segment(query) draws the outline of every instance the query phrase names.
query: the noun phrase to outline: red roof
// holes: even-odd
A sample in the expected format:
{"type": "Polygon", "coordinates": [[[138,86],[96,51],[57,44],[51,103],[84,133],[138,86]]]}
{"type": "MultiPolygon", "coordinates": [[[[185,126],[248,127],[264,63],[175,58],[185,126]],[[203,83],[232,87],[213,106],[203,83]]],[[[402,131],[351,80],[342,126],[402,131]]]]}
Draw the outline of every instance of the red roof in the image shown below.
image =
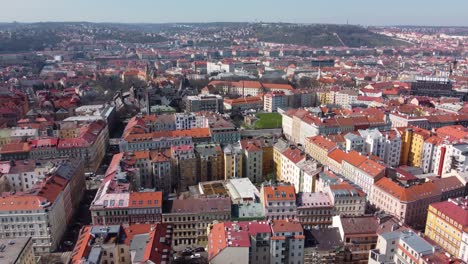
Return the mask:
{"type": "Polygon", "coordinates": [[[296,164],[301,161],[305,159],[305,153],[303,153],[300,149],[296,148],[292,149],[293,148],[287,148],[282,154],[291,161],[296,164]]]}
{"type": "Polygon", "coordinates": [[[6,144],[1,147],[0,154],[17,153],[28,152],[30,151],[30,147],[28,143],[26,142],[22,142],[20,143],[12,143],[6,144]]]}
{"type": "Polygon", "coordinates": [[[147,208],[151,207],[152,208],[156,207],[158,208],[162,207],[162,192],[131,192],[130,194],[128,207],[131,208],[147,208]]]}
{"type": "Polygon", "coordinates": [[[458,203],[456,200],[440,202],[431,204],[432,207],[439,211],[443,214],[447,216],[463,226],[464,229],[468,228],[468,199],[460,198],[460,200],[458,203]]]}
{"type": "Polygon", "coordinates": [[[346,154],[346,155],[343,160],[344,160],[355,167],[359,167],[363,162],[367,160],[367,156],[363,156],[358,152],[354,150],[353,150],[346,154]]]}
{"type": "Polygon", "coordinates": [[[264,186],[263,188],[265,205],[267,205],[269,200],[270,201],[296,201],[296,197],[295,190],[294,186],[290,185],[285,185],[283,186],[264,186]]]}
{"type": "Polygon", "coordinates": [[[307,141],[318,146],[320,148],[324,150],[328,150],[326,151],[329,152],[335,148],[336,148],[336,143],[332,141],[327,139],[320,135],[317,136],[306,138],[307,141]]]}
{"type": "Polygon", "coordinates": [[[262,233],[267,234],[271,233],[270,225],[266,222],[225,222],[216,224],[215,223],[211,229],[208,241],[208,256],[210,260],[217,256],[221,252],[228,247],[250,247],[250,238],[251,236],[255,237],[257,234],[262,233]]]}
{"type": "Polygon", "coordinates": [[[277,233],[294,232],[303,232],[303,229],[301,224],[297,222],[294,222],[286,220],[274,220],[273,219],[271,228],[273,233],[277,233]]]}

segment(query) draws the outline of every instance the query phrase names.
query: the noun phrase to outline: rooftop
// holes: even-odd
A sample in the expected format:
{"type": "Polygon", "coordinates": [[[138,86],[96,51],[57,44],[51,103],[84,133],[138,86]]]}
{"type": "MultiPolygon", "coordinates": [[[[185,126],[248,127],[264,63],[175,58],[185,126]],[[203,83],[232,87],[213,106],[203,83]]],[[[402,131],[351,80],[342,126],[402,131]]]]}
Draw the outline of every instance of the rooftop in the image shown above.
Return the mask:
{"type": "Polygon", "coordinates": [[[265,186],[263,187],[264,197],[265,204],[268,204],[269,201],[296,201],[296,197],[295,190],[294,186],[290,185],[285,185],[281,186],[265,186]]]}
{"type": "Polygon", "coordinates": [[[316,208],[329,207],[333,207],[333,205],[328,195],[324,193],[318,192],[320,193],[310,193],[306,192],[308,193],[302,193],[298,194],[298,202],[297,200],[298,209],[303,208],[316,208]]]}
{"type": "Polygon", "coordinates": [[[434,203],[430,205],[432,207],[446,216],[450,218],[455,222],[454,224],[462,225],[464,229],[468,227],[468,199],[464,198],[458,198],[456,199],[449,199],[449,201],[434,203]]]}
{"type": "Polygon", "coordinates": [[[167,206],[164,213],[179,214],[197,214],[219,212],[231,212],[231,202],[230,198],[224,197],[217,198],[197,198],[181,199],[170,201],[168,201],[167,206]]]}
{"type": "Polygon", "coordinates": [[[32,239],[29,237],[22,238],[18,237],[16,238],[0,239],[0,256],[1,262],[6,264],[15,263],[20,263],[19,257],[23,254],[25,249],[28,244],[32,246],[32,239]]]}
{"type": "Polygon", "coordinates": [[[313,247],[320,251],[330,251],[345,246],[341,238],[338,228],[323,228],[319,229],[304,230],[305,240],[304,248],[313,247]]]}

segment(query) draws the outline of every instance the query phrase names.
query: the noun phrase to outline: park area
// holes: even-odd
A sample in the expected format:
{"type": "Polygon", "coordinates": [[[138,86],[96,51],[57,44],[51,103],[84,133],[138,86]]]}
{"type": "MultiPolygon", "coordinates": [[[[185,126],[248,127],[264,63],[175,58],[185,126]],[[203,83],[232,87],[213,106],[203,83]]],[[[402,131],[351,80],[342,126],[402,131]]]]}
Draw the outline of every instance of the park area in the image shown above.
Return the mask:
{"type": "Polygon", "coordinates": [[[282,118],[281,114],[277,113],[260,113],[256,115],[259,120],[257,120],[254,124],[254,128],[257,129],[264,129],[281,128],[282,126],[282,118]]]}

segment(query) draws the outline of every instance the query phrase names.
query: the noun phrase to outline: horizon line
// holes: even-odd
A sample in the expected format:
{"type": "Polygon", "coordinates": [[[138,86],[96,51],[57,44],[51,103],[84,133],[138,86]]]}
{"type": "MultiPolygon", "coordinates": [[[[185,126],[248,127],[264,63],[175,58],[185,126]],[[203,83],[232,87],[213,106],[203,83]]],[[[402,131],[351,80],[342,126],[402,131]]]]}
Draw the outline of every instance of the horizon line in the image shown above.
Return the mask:
{"type": "Polygon", "coordinates": [[[11,21],[7,22],[3,21],[0,21],[0,24],[29,24],[52,23],[79,23],[102,24],[121,24],[123,25],[128,24],[132,25],[141,24],[160,25],[169,24],[201,24],[224,23],[232,23],[259,24],[263,23],[268,24],[294,24],[301,25],[299,24],[308,25],[348,25],[352,26],[375,27],[430,27],[449,28],[451,27],[468,28],[468,25],[439,25],[417,24],[367,24],[337,23],[311,22],[290,22],[278,21],[274,22],[270,21],[215,21],[193,22],[151,22],[138,22],[96,21],[85,21],[87,20],[79,21],[57,21],[52,20],[48,21],[46,20],[44,21],[11,21]]]}

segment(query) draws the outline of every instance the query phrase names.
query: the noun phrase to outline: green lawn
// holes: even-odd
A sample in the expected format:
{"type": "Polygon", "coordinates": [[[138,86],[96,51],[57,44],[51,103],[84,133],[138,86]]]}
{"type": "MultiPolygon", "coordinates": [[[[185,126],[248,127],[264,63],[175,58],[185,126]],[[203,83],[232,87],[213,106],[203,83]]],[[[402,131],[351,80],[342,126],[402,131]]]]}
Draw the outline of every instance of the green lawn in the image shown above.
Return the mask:
{"type": "Polygon", "coordinates": [[[281,128],[282,124],[282,117],[280,114],[276,113],[260,113],[256,115],[259,119],[259,120],[255,122],[254,127],[256,129],[264,129],[277,128],[281,128]]]}

